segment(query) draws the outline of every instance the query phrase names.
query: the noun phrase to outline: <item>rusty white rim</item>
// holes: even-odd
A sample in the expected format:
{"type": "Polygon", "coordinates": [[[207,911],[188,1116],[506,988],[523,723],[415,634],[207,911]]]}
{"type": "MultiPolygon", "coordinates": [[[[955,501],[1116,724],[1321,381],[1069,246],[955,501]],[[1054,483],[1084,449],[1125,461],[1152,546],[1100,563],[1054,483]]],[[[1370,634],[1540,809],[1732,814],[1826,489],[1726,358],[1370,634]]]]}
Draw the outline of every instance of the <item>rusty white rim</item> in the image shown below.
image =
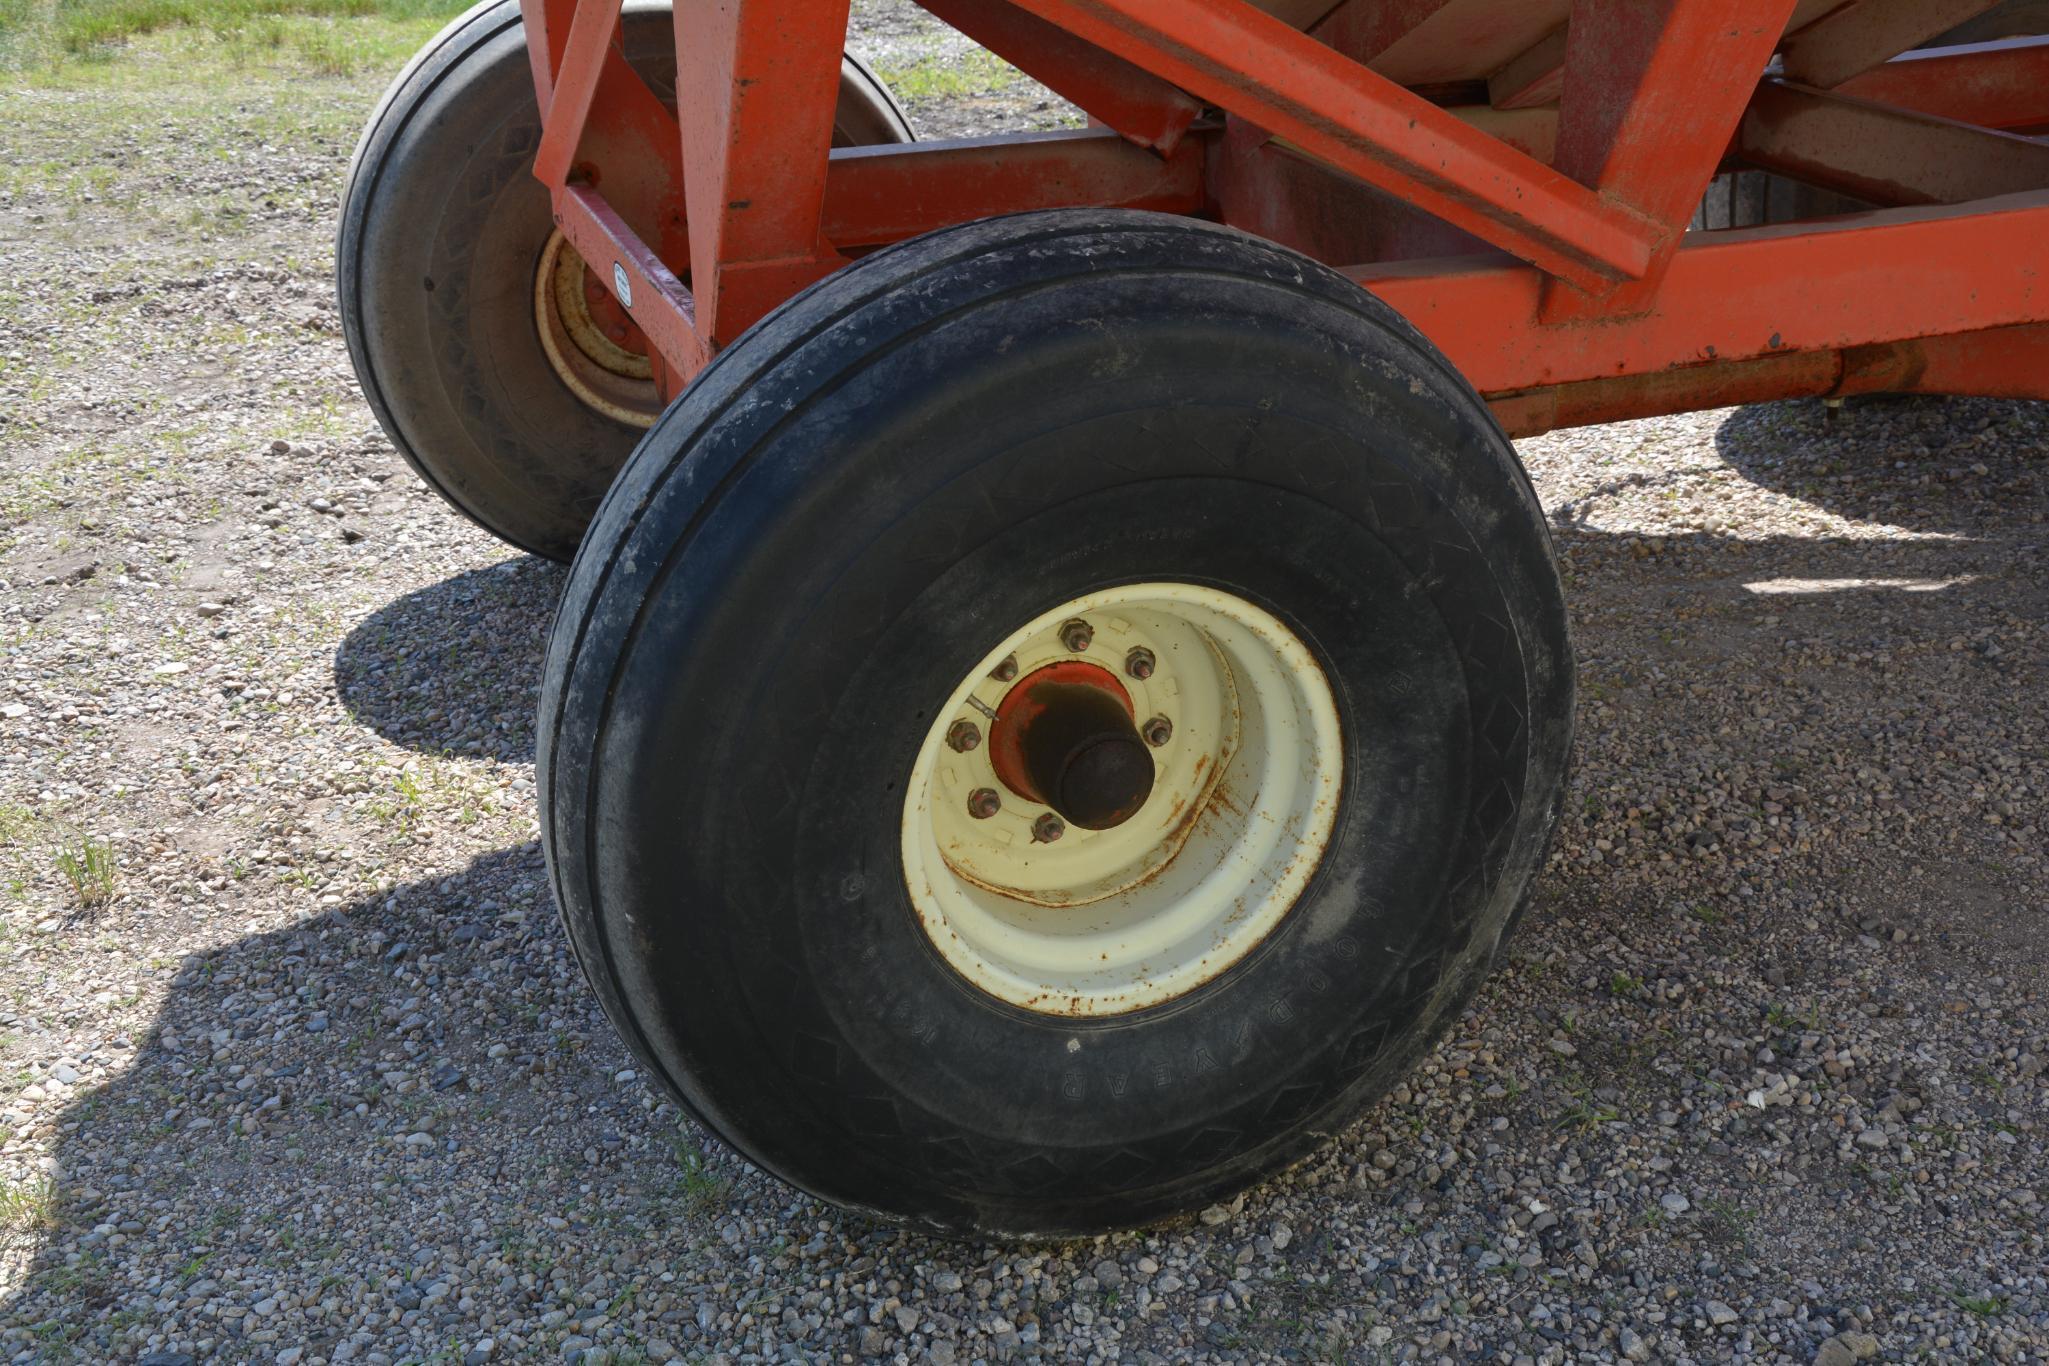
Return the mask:
{"type": "Polygon", "coordinates": [[[586,287],[586,263],[558,229],[551,234],[537,269],[534,291],[535,321],[544,352],[561,381],[588,407],[627,426],[650,428],[663,409],[648,356],[620,345],[592,315],[586,287]]]}
{"type": "Polygon", "coordinates": [[[902,813],[901,846],[908,892],[929,939],[953,968],[986,993],[1027,1009],[1064,1016],[1112,1016],[1175,999],[1218,976],[1257,946],[1291,909],[1320,861],[1333,829],[1342,773],[1339,723],[1330,686],[1307,646],[1275,616],[1235,595],[1193,585],[1161,582],[1122,586],[1076,598],[1028,623],[997,644],[941,706],[914,763],[902,813]],[[1014,683],[1046,664],[1078,658],[1113,671],[1130,696],[1136,721],[1168,721],[1168,738],[1153,748],[1156,779],[1143,807],[1106,831],[1070,827],[1049,843],[1033,833],[1049,810],[1004,786],[984,744],[959,748],[960,723],[984,729],[1014,683]],[[1064,625],[1086,621],[1094,637],[1082,651],[1062,639],[1064,625]],[[1153,671],[1138,679],[1127,666],[1134,648],[1151,652],[1153,671]],[[1001,809],[976,815],[976,793],[997,793],[1001,809]]]}

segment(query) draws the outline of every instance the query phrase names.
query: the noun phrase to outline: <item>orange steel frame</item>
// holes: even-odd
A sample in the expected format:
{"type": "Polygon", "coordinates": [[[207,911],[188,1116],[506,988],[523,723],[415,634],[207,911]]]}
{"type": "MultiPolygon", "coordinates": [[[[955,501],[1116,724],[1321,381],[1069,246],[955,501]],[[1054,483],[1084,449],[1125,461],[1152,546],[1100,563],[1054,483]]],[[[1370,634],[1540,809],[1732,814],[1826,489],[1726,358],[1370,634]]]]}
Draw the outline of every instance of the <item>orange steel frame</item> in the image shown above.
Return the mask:
{"type": "Polygon", "coordinates": [[[851,149],[830,146],[850,0],[675,0],[678,104],[673,113],[631,71],[619,50],[619,0],[522,0],[544,128],[534,171],[552,194],[557,224],[642,329],[663,392],[677,394],[719,349],[795,292],[877,245],[993,214],[1062,206],[1137,207],[1231,222],[1314,254],[1393,305],[1440,347],[1515,433],[1739,402],[1880,390],[2049,398],[2049,144],[2029,133],[2049,126],[2049,39],[1899,54],[1989,4],[1989,0],[1549,0],[1570,21],[1539,32],[1507,66],[1410,88],[1376,69],[1383,55],[1421,73],[1468,41],[1482,49],[1544,7],[1526,0],[921,0],[926,9],[1076,103],[1091,118],[1088,130],[851,149]],[[1795,225],[1690,233],[1685,228],[1718,169],[1776,169],[1882,207],[1795,225]]]}

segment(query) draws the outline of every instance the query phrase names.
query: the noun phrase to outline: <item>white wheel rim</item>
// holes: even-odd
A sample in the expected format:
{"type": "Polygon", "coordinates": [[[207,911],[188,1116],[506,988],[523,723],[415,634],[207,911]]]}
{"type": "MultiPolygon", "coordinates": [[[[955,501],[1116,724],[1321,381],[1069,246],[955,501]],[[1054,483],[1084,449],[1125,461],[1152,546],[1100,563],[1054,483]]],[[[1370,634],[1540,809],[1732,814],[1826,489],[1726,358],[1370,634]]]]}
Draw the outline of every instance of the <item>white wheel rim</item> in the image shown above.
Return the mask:
{"type": "Polygon", "coordinates": [[[1172,1000],[1210,981],[1250,953],[1288,914],[1320,862],[1334,826],[1342,773],[1340,731],[1332,690],[1307,646],[1275,616],[1234,595],[1185,583],[1123,585],[1075,599],[1011,632],[947,698],[919,750],[902,810],[901,843],[907,887],[925,932],[944,959],[978,989],[1027,1010],[1072,1017],[1116,1015],[1172,1000]],[[1096,664],[1115,675],[1130,697],[1136,722],[1165,717],[1172,735],[1152,750],[1156,773],[1150,796],[1131,818],[1105,831],[1071,827],[1050,843],[1034,840],[1034,825],[1051,810],[1005,787],[983,742],[963,751],[948,742],[957,722],[986,728],[1012,686],[1046,664],[1074,659],[1096,664]],[[1062,626],[1076,620],[1087,622],[1094,637],[1084,651],[1063,644],[1062,626]],[[981,788],[997,792],[1002,807],[992,816],[971,815],[970,796],[981,788]],[[1133,648],[1152,652],[1153,673],[1139,680],[1126,669],[1133,648]],[[1017,668],[1002,680],[992,674],[1013,655],[1017,668]]]}
{"type": "Polygon", "coordinates": [[[546,358],[562,382],[584,405],[622,424],[643,429],[651,427],[663,408],[648,357],[620,346],[601,331],[584,302],[582,284],[586,264],[558,229],[547,241],[535,277],[535,324],[546,358]]]}

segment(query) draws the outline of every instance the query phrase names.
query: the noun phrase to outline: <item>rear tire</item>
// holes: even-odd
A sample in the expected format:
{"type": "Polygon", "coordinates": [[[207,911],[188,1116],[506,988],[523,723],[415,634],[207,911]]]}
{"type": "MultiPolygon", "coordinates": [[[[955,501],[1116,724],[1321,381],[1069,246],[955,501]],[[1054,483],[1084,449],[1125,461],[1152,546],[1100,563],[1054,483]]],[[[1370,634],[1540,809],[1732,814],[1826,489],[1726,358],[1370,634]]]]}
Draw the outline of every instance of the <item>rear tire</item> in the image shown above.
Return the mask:
{"type": "Polygon", "coordinates": [[[621,1036],[687,1108],[762,1167],[836,1204],[954,1234],[1067,1236],[1138,1224],[1211,1202],[1295,1160],[1328,1137],[1400,1076],[1474,991],[1538,870],[1559,808],[1573,697],[1566,623],[1539,504],[1488,409],[1394,312],[1310,259],[1225,228],[1159,215],[1088,210],[1024,215],[946,230],[869,256],[797,297],[724,352],[641,443],[579,553],[550,640],[538,750],[545,850],[574,946],[621,1036]],[[1114,894],[999,905],[1023,951],[991,966],[946,938],[978,931],[929,908],[961,830],[1008,820],[1024,877],[1123,828],[1043,834],[1048,810],[975,774],[928,784],[931,756],[979,760],[957,723],[1010,725],[961,698],[999,698],[1043,656],[1092,660],[1148,712],[1192,696],[1149,692],[1175,651],[1236,669],[1240,742],[1212,793],[1176,808],[1173,749],[1198,722],[1142,731],[1160,766],[1141,818],[1199,828],[1170,865],[1114,894]],[[1273,923],[1240,936],[1227,906],[1212,958],[1176,947],[1172,975],[1126,953],[1153,914],[1204,916],[1215,903],[1153,894],[1158,886],[1265,820],[1282,830],[1241,884],[1273,923]],[[1070,955],[1038,994],[1018,990],[1013,967],[1092,933],[1104,955],[1070,955]],[[946,835],[914,820],[925,797],[972,804],[946,835]],[[1155,618],[1183,603],[1208,640],[1176,636],[1155,618]],[[1231,614],[1278,644],[1263,664],[1231,614]]]}
{"type": "MultiPolygon", "coordinates": [[[[536,314],[536,274],[555,234],[548,194],[530,172],[540,132],[518,0],[487,0],[450,24],[401,73],[371,118],[352,162],[344,194],[338,249],[338,287],[344,332],[359,382],[382,428],[416,471],[450,503],[504,541],[554,559],[570,558],[608,485],[660,406],[655,403],[639,426],[570,386],[577,373],[549,355],[536,314]]],[[[874,76],[850,58],[844,64],[835,139],[844,145],[909,140],[909,126],[874,76]]],[[[662,98],[674,101],[674,55],[669,7],[633,3],[624,12],[622,40],[627,58],[662,98]]]]}

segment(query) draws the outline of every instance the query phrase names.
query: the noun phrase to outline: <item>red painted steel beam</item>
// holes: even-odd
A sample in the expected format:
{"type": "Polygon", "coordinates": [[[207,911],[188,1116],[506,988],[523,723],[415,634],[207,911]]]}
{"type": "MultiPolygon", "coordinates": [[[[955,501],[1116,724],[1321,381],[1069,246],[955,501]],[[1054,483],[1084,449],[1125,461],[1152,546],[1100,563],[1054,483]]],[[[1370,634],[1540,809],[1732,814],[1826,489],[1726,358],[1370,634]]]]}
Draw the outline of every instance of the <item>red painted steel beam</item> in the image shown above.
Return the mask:
{"type": "Polygon", "coordinates": [[[1642,274],[1648,266],[1654,231],[1637,216],[1240,0],[1019,0],[1025,8],[1259,126],[1331,168],[1384,190],[1553,273],[1589,288],[1642,274]]]}
{"type": "Polygon", "coordinates": [[[2049,36],[1908,52],[1837,86],[1834,93],[1995,129],[2031,128],[2049,123],[2049,36]]]}
{"type": "MultiPolygon", "coordinates": [[[[1859,98],[1996,129],[2031,129],[2049,125],[2049,38],[2029,38],[1943,49],[1918,50],[1903,55],[1838,87],[1832,94],[1859,98]]],[[[1544,107],[1511,109],[1454,105],[1448,112],[1510,142],[1542,160],[1553,160],[1558,110],[1544,107]]]]}
{"type": "MultiPolygon", "coordinates": [[[[1107,130],[1078,130],[959,141],[833,149],[827,167],[820,222],[824,236],[836,247],[849,249],[877,245],[983,217],[1035,209],[1103,205],[1195,215],[1205,206],[1204,174],[1215,126],[1194,130],[1168,158],[1136,146],[1107,130]]],[[[613,265],[625,271],[627,289],[613,289],[680,383],[695,375],[710,353],[700,334],[694,298],[663,260],[670,253],[651,249],[597,186],[572,182],[555,193],[556,221],[573,244],[606,282],[616,282],[613,265]]],[[[687,244],[668,259],[687,260],[687,244]]]]}
{"type": "Polygon", "coordinates": [[[555,73],[561,63],[576,8],[576,0],[521,0],[523,30],[540,111],[545,115],[552,100],[555,73]]]}
{"type": "Polygon", "coordinates": [[[1539,107],[1557,101],[1562,93],[1568,41],[1566,26],[1561,26],[1512,60],[1488,79],[1489,104],[1498,109],[1523,109],[1539,107]]]}
{"type": "Polygon", "coordinates": [[[1318,37],[1401,85],[1418,86],[1486,78],[1562,24],[1570,0],[1353,0],[1313,30],[1318,37]]]}
{"type": "Polygon", "coordinates": [[[1746,163],[1880,205],[1949,204],[2049,188],[2049,142],[1986,129],[1928,114],[1815,90],[1774,80],[1761,86],[1741,124],[1734,151],[1746,163]]]}
{"type": "Polygon", "coordinates": [[[1540,161],[1551,164],[1555,161],[1558,123],[1556,110],[1549,108],[1525,109],[1498,109],[1488,105],[1447,106],[1447,112],[1489,135],[1500,139],[1540,161]]]}
{"type": "Polygon", "coordinates": [[[1439,11],[1447,9],[1456,0],[1347,0],[1311,30],[1317,37],[1356,62],[1370,63],[1430,21],[1439,11]]]}
{"type": "Polygon", "coordinates": [[[927,11],[1067,99],[1091,117],[1140,144],[1170,151],[1202,111],[1202,104],[1181,89],[1003,0],[920,0],[927,11]]]}
{"type": "Polygon", "coordinates": [[[620,0],[578,0],[560,65],[555,72],[552,94],[546,106],[543,131],[533,174],[551,188],[564,182],[580,144],[605,66],[605,54],[614,47],[620,20],[620,0]]]}
{"type": "Polygon", "coordinates": [[[1854,0],[1790,35],[1782,48],[1783,72],[1789,80],[1828,90],[1994,7],[2001,0],[1854,0]]]}
{"type": "Polygon", "coordinates": [[[848,0],[814,0],[779,4],[753,0],[693,0],[676,11],[677,84],[683,148],[684,188],[690,226],[690,271],[698,325],[715,347],[726,343],[784,299],[844,262],[820,236],[820,218],[847,25],[848,0]]]}
{"type": "Polygon", "coordinates": [[[1299,30],[1311,29],[1327,17],[1341,4],[1343,0],[1248,0],[1257,8],[1299,30]]]}
{"type": "Polygon", "coordinates": [[[831,154],[823,210],[825,236],[840,249],[887,243],[973,219],[1037,209],[1088,206],[1146,209],[1192,216],[1204,207],[1204,168],[1213,126],[1183,140],[1171,156],[1161,157],[1106,130],[1079,130],[953,141],[836,149],[831,154]]]}
{"type": "Polygon", "coordinates": [[[1839,350],[1806,351],[1736,362],[1715,362],[1646,374],[1585,381],[1489,398],[1490,408],[1509,436],[1526,437],[1555,429],[1797,397],[1832,397],[1866,393],[1915,393],[2037,399],[2049,397],[2049,324],[2025,325],[1897,341],[1839,350]]]}
{"type": "Polygon", "coordinates": [[[1905,345],[1890,369],[1883,358],[1848,352],[1844,391],[1865,392],[1908,391],[2001,398],[2049,399],[2049,324],[2040,323],[1925,339],[1905,345]]]}
{"type": "Polygon", "coordinates": [[[1722,0],[1574,0],[1567,41],[1555,164],[1560,171],[1639,213],[1658,228],[1651,267],[1637,282],[1590,297],[1574,289],[1553,289],[1546,298],[1547,317],[1558,319],[1637,311],[1646,305],[1718,166],[1791,14],[1794,0],[1722,0]]]}
{"type": "Polygon", "coordinates": [[[551,192],[592,166],[606,167],[606,198],[624,221],[668,259],[683,260],[688,248],[679,165],[677,120],[626,62],[618,40],[619,0],[524,0],[522,19],[532,37],[528,46],[543,115],[543,131],[533,173],[551,192]]]}
{"type": "Polygon", "coordinates": [[[1355,267],[1347,273],[1417,325],[1481,393],[1491,394],[1800,351],[1835,350],[1908,338],[2030,323],[2049,317],[2049,192],[1953,207],[1884,210],[1819,223],[1693,234],[1676,255],[1653,306],[1640,316],[1561,325],[1539,321],[1543,274],[1496,257],[1355,267]]]}
{"type": "Polygon", "coordinates": [[[555,223],[578,252],[610,285],[616,297],[672,373],[673,381],[664,391],[673,394],[709,361],[709,350],[698,331],[692,294],[619,216],[593,187],[574,183],[554,192],[555,223]]]}

